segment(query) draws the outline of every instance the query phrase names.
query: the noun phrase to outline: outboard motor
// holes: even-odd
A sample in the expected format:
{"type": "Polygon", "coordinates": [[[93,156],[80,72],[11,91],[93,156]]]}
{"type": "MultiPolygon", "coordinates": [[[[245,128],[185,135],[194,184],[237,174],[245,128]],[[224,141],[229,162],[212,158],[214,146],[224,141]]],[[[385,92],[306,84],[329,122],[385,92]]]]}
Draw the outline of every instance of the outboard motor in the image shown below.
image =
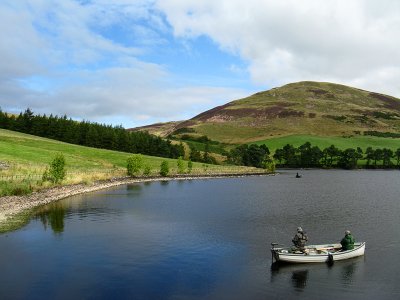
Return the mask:
{"type": "Polygon", "coordinates": [[[332,253],[328,253],[328,258],[327,262],[329,265],[333,265],[334,261],[332,253]]]}
{"type": "Polygon", "coordinates": [[[278,255],[275,250],[275,247],[280,244],[276,243],[272,242],[274,243],[271,243],[271,247],[272,259],[272,264],[274,261],[274,257],[277,262],[278,260],[277,255],[278,255]]]}

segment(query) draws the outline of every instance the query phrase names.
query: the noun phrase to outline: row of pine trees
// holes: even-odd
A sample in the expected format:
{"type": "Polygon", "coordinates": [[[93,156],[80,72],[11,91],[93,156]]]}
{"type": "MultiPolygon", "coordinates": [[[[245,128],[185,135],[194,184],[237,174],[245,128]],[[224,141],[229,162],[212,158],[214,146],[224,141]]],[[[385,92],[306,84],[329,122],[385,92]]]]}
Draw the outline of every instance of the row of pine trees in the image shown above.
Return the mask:
{"type": "Polygon", "coordinates": [[[17,116],[5,113],[0,108],[0,128],[12,130],[74,144],[98,148],[121,151],[125,152],[172,158],[177,158],[184,155],[184,149],[183,145],[173,145],[170,141],[162,139],[146,132],[130,132],[126,130],[121,126],[115,126],[107,125],[85,121],[79,122],[73,120],[65,116],[60,117],[58,116],[36,115],[28,108],[17,116]]]}

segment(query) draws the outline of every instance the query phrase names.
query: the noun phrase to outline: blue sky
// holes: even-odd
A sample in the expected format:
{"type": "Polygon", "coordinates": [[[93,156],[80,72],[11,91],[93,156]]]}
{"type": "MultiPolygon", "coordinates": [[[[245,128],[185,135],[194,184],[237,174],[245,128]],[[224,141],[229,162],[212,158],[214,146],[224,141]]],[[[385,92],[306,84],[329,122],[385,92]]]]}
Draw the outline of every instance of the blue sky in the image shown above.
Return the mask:
{"type": "Polygon", "coordinates": [[[192,0],[90,0],[86,1],[70,0],[3,0],[0,4],[0,33],[2,37],[0,44],[0,106],[4,111],[17,112],[29,107],[36,113],[66,114],[78,120],[83,119],[132,127],[166,121],[187,119],[203,111],[256,92],[295,81],[310,80],[337,82],[400,97],[400,41],[400,2],[393,0],[380,1],[356,0],[347,3],[337,0],[324,1],[310,0],[297,1],[249,0],[245,2],[237,0],[204,1],[192,0]]]}

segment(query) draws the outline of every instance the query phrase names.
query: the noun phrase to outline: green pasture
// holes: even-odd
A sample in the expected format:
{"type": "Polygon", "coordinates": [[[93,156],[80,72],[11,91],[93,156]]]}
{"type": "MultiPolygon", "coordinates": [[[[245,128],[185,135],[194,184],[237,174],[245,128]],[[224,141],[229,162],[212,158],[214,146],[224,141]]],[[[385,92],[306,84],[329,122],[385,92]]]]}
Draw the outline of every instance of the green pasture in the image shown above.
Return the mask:
{"type": "Polygon", "coordinates": [[[287,143],[297,147],[309,141],[313,146],[318,146],[322,150],[327,147],[334,145],[338,148],[343,150],[349,148],[355,148],[359,147],[365,151],[368,147],[372,147],[373,149],[382,148],[388,148],[394,151],[400,147],[400,139],[386,138],[370,136],[335,137],[324,137],[308,135],[292,135],[288,136],[258,141],[253,144],[261,145],[265,144],[273,153],[276,149],[284,147],[287,143]]]}
{"type": "MultiPolygon", "coordinates": [[[[122,152],[93,148],[70,144],[48,139],[11,131],[0,129],[0,161],[8,161],[26,166],[35,167],[42,167],[48,165],[54,155],[61,152],[65,158],[69,169],[77,171],[83,170],[86,171],[96,169],[108,168],[109,169],[115,167],[124,168],[126,164],[126,160],[131,154],[122,152]]],[[[164,158],[153,157],[149,156],[143,156],[145,163],[149,163],[152,168],[158,166],[164,158]]]]}
{"type": "MultiPolygon", "coordinates": [[[[113,169],[126,170],[127,158],[133,154],[128,153],[87,147],[65,143],[48,139],[16,132],[2,129],[0,129],[0,162],[7,162],[12,166],[18,166],[14,172],[25,173],[34,172],[41,172],[51,161],[57,153],[62,153],[66,161],[66,167],[68,172],[80,172],[101,171],[113,169]]],[[[201,163],[193,163],[193,169],[206,169],[207,173],[217,172],[220,173],[225,172],[229,173],[236,172],[247,172],[254,171],[254,168],[250,168],[233,166],[205,165],[201,163]]],[[[172,174],[177,170],[177,160],[143,155],[143,160],[144,164],[149,165],[153,172],[158,172],[162,161],[164,160],[168,161],[172,174]]],[[[12,170],[0,170],[0,175],[7,173],[9,174],[12,170]]]]}
{"type": "MultiPolygon", "coordinates": [[[[197,150],[200,151],[204,152],[206,149],[206,144],[204,143],[193,141],[187,140],[183,140],[185,143],[191,147],[192,147],[197,150]]],[[[210,142],[209,147],[209,152],[220,154],[222,155],[223,154],[226,152],[222,144],[211,144],[210,142]]]]}

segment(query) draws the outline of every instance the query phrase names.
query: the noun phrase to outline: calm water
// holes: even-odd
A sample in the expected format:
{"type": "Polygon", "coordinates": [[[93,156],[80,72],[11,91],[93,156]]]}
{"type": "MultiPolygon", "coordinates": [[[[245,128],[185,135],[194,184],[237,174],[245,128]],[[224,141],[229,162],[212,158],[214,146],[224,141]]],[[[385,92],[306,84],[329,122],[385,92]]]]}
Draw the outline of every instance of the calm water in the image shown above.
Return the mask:
{"type": "Polygon", "coordinates": [[[66,199],[39,209],[36,217],[25,227],[15,232],[0,235],[0,299],[108,299],[113,298],[136,299],[288,299],[292,298],[307,299],[400,299],[400,171],[332,171],[312,170],[301,172],[304,178],[294,179],[295,171],[284,171],[279,176],[161,182],[129,185],[66,199]],[[357,240],[367,242],[365,257],[335,263],[331,268],[327,264],[291,266],[271,268],[270,242],[289,244],[298,225],[308,232],[311,244],[339,241],[345,229],[350,229],[357,240]]]}

